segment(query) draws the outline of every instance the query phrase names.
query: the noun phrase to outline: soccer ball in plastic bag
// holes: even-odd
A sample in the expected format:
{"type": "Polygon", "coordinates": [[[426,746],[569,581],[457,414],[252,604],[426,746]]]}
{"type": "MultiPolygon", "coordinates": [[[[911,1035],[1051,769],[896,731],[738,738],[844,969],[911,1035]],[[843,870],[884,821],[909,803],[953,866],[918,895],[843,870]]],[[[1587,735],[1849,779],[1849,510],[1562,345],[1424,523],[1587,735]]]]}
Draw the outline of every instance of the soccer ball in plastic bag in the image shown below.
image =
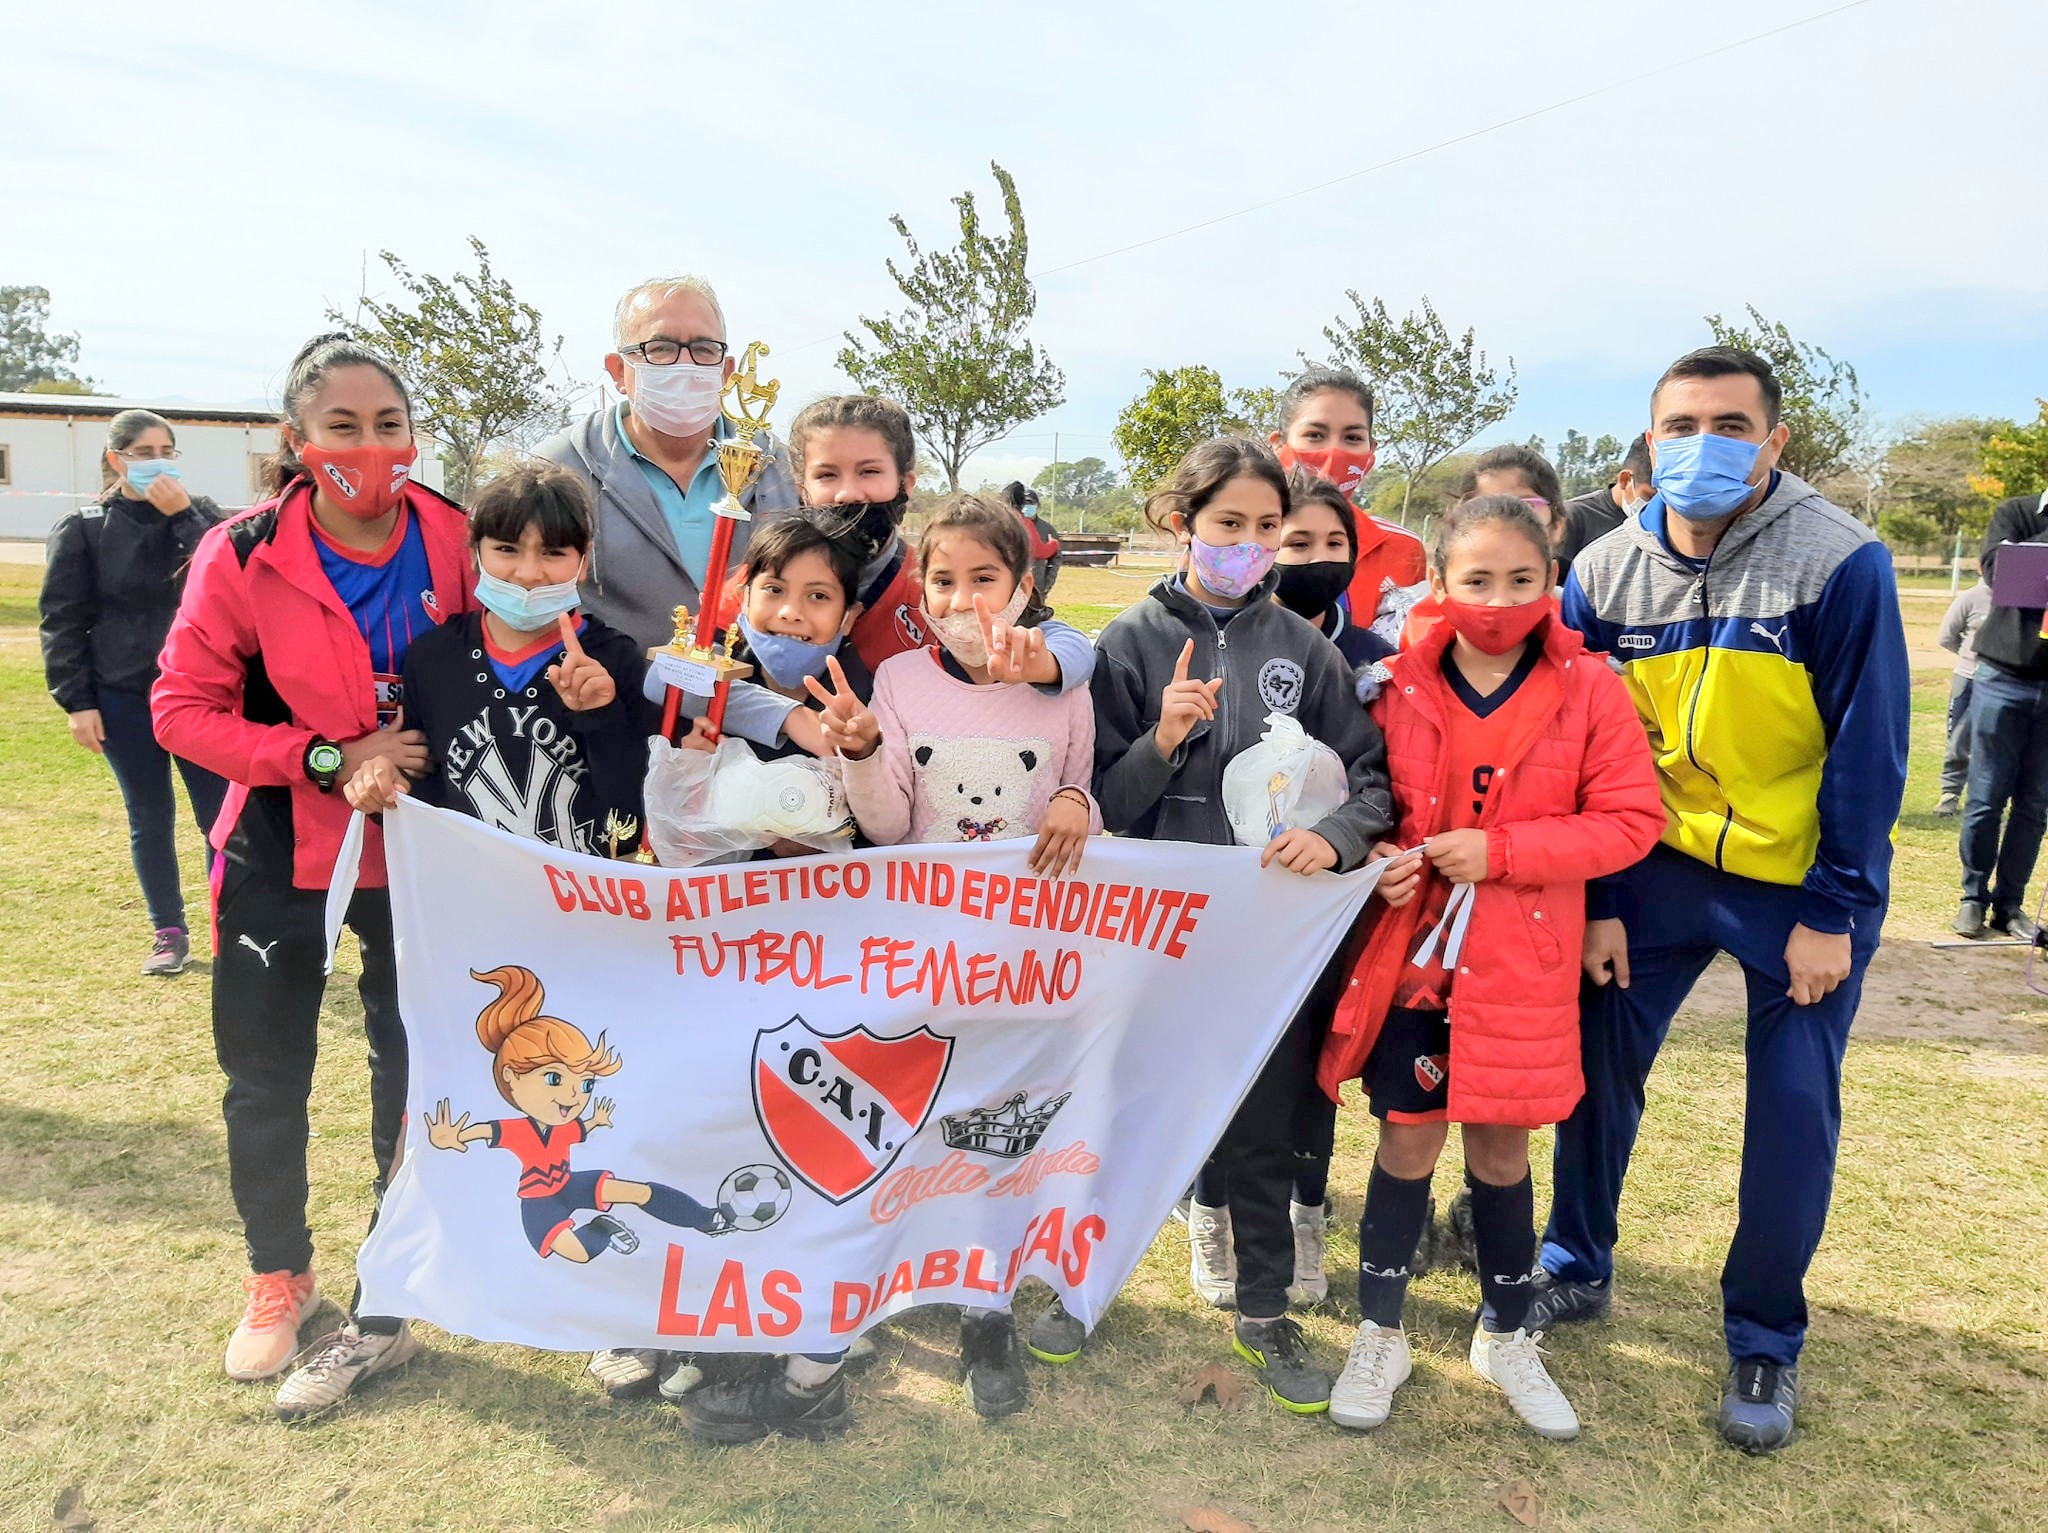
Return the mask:
{"type": "Polygon", "coordinates": [[[717,1212],[731,1229],[739,1231],[757,1231],[772,1225],[786,1212],[792,1198],[792,1185],[785,1171],[772,1165],[754,1164],[739,1168],[729,1174],[720,1185],[717,1195],[717,1212]]]}
{"type": "Polygon", "coordinates": [[[1345,802],[1349,791],[1345,766],[1334,750],[1309,736],[1294,718],[1276,713],[1267,715],[1267,729],[1259,742],[1238,754],[1223,770],[1222,799],[1231,828],[1240,844],[1262,847],[1283,830],[1313,827],[1345,802]]]}

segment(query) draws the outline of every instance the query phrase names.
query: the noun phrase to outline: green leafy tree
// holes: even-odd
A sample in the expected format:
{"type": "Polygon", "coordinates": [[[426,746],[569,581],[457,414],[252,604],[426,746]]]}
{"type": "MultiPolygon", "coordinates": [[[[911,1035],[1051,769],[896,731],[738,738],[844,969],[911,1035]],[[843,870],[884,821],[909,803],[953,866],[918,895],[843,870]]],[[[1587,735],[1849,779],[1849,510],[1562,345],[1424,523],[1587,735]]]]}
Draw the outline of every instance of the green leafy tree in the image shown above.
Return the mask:
{"type": "Polygon", "coordinates": [[[1358,498],[1369,514],[1386,521],[1409,517],[1418,529],[1424,529],[1455,502],[1458,482],[1475,457],[1460,452],[1432,465],[1418,481],[1411,482],[1400,472],[1377,471],[1361,485],[1358,498]]]}
{"type": "Polygon", "coordinates": [[[1954,418],[1920,422],[1888,445],[1877,468],[1877,500],[1887,511],[1906,512],[1928,518],[1943,536],[1951,538],[1959,531],[1968,537],[1982,537],[1993,501],[1972,485],[1993,437],[2012,428],[2009,422],[1970,418],[1954,418]]]}
{"type": "Polygon", "coordinates": [[[51,333],[48,328],[50,292],[41,286],[0,286],[0,391],[91,393],[94,385],[71,370],[79,355],[79,337],[74,333],[51,333]],[[37,385],[62,385],[55,389],[37,385]]]}
{"type": "Polygon", "coordinates": [[[1596,440],[1588,438],[1575,429],[1569,429],[1553,454],[1541,437],[1531,436],[1527,445],[1550,460],[1558,472],[1566,498],[1586,494],[1603,487],[1611,481],[1625,453],[1625,445],[1611,435],[1603,435],[1596,440]]]}
{"type": "Polygon", "coordinates": [[[1807,481],[1816,484],[1853,466],[1863,435],[1864,400],[1855,368],[1813,344],[1795,339],[1784,324],[1769,321],[1752,305],[1745,305],[1753,330],[1711,314],[1705,318],[1716,343],[1758,354],[1770,363],[1782,389],[1781,421],[1790,431],[1779,466],[1807,481]]]}
{"type": "Polygon", "coordinates": [[[2036,420],[2023,426],[2007,426],[1994,433],[1988,441],[1977,474],[1970,480],[1972,487],[1993,501],[2013,496],[2036,494],[2048,489],[2048,400],[2038,400],[2039,414],[2036,420]]]}
{"type": "Polygon", "coordinates": [[[1025,333],[1036,306],[1035,288],[1027,276],[1028,239],[1023,208],[1012,176],[995,163],[990,166],[1002,194],[1007,232],[985,230],[971,190],[952,199],[958,214],[960,242],[949,250],[923,250],[899,214],[890,222],[909,250],[907,265],[891,259],[886,267],[908,306],[898,314],[858,320],[866,336],[848,332],[837,365],[863,389],[900,401],[952,486],[959,487],[962,466],[974,452],[1064,402],[1065,375],[1025,333]]]}
{"type": "Polygon", "coordinates": [[[1261,387],[1232,389],[1230,396],[1233,429],[1263,440],[1279,429],[1279,408],[1280,392],[1273,387],[1261,387]]]}
{"type": "Polygon", "coordinates": [[[1133,488],[1144,495],[1168,478],[1183,457],[1196,445],[1229,431],[1234,421],[1217,371],[1200,364],[1143,373],[1149,386],[1120,411],[1112,436],[1133,488]]]}
{"type": "Polygon", "coordinates": [[[1942,530],[1932,518],[1913,510],[1896,509],[1886,511],[1879,516],[1877,529],[1882,540],[1893,549],[1919,553],[1942,540],[1942,530]]]}
{"type": "Polygon", "coordinates": [[[1351,370],[1372,382],[1376,392],[1375,433],[1380,458],[1400,471],[1404,485],[1399,518],[1408,520],[1411,490],[1431,469],[1511,412],[1517,396],[1513,359],[1508,359],[1505,379],[1477,347],[1472,328],[1454,338],[1426,296],[1420,311],[1394,319],[1381,298],[1365,301],[1355,289],[1348,292],[1355,315],[1339,317],[1323,329],[1331,365],[1351,370]]]}
{"type": "Polygon", "coordinates": [[[521,300],[494,270],[482,240],[469,238],[478,270],[448,279],[413,272],[390,251],[379,256],[412,300],[412,306],[362,296],[355,317],[330,310],[330,318],[389,358],[408,386],[417,425],[446,444],[442,459],[447,494],[459,501],[467,498],[489,451],[499,442],[560,424],[564,399],[549,377],[550,363],[559,360],[561,338],[547,339],[537,309],[521,300]]]}
{"type": "Polygon", "coordinates": [[[1091,456],[1072,462],[1053,463],[1038,472],[1031,485],[1056,505],[1086,503],[1104,494],[1116,485],[1118,475],[1102,458],[1091,456]]]}

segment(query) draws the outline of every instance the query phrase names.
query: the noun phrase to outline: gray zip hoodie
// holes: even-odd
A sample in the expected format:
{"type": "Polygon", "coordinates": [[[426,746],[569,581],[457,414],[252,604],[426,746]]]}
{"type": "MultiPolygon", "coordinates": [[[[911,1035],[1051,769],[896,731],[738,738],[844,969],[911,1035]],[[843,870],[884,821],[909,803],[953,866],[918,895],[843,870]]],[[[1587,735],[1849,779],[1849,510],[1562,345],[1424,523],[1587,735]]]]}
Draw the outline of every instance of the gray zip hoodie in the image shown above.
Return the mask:
{"type": "MultiPolygon", "coordinates": [[[[539,445],[535,454],[582,476],[592,493],[596,515],[589,570],[583,585],[583,610],[634,639],[643,649],[667,643],[674,635],[673,609],[682,604],[695,612],[700,595],[696,579],[686,570],[672,532],[653,491],[615,426],[616,405],[591,414],[539,445]]],[[[741,498],[756,519],[735,524],[731,557],[738,562],[755,525],[791,511],[799,501],[780,442],[769,442],[770,456],[759,479],[741,498]]],[[[731,426],[721,418],[714,433],[719,441],[731,437],[731,426]]]]}
{"type": "Polygon", "coordinates": [[[1224,627],[1172,575],[1157,582],[1145,598],[1113,619],[1099,637],[1092,689],[1097,718],[1095,791],[1107,830],[1138,837],[1226,845],[1236,842],[1220,796],[1224,767],[1263,736],[1268,713],[1293,715],[1308,734],[1336,751],[1347,767],[1351,798],[1314,828],[1337,852],[1339,872],[1367,862],[1371,847],[1394,826],[1384,739],[1354,696],[1350,671],[1336,647],[1311,624],[1268,600],[1279,580],[1276,568],[1224,627]],[[1215,720],[1199,722],[1170,759],[1161,756],[1152,738],[1165,690],[1188,639],[1196,643],[1188,675],[1201,680],[1225,677],[1215,720]]]}

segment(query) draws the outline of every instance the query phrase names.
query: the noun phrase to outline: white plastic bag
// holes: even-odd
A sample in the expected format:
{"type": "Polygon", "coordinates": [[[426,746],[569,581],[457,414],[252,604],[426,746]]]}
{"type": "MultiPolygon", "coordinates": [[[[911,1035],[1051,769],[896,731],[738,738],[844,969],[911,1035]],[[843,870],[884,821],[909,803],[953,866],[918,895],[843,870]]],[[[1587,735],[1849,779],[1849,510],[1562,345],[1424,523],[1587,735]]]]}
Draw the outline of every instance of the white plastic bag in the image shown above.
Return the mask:
{"type": "Polygon", "coordinates": [[[1260,741],[1237,755],[1223,770],[1222,797],[1227,816],[1239,844],[1262,847],[1282,830],[1313,827],[1344,803],[1349,791],[1346,771],[1341,759],[1332,749],[1309,736],[1293,717],[1276,713],[1267,715],[1267,729],[1260,741]]]}
{"type": "Polygon", "coordinates": [[[659,737],[649,740],[649,766],[645,783],[646,839],[661,866],[692,866],[790,841],[821,851],[850,850],[854,826],[837,764],[796,756],[763,762],[742,739],[728,735],[710,752],[682,749],[659,737]]]}

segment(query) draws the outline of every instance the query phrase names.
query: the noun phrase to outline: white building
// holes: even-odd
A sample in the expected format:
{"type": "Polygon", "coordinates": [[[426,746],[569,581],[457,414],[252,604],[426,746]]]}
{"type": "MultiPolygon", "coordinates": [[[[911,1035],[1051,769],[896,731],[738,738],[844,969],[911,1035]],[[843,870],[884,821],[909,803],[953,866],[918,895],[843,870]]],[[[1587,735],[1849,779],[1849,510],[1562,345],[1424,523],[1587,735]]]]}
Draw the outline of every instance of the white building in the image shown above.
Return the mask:
{"type": "MultiPolygon", "coordinates": [[[[262,499],[262,461],[277,449],[277,414],[271,410],[72,395],[0,393],[0,539],[43,538],[65,513],[101,494],[109,420],[122,409],[145,408],[165,417],[183,455],[179,464],[183,485],[231,510],[262,499]]],[[[442,468],[432,443],[423,436],[415,477],[439,489],[442,468]]]]}

